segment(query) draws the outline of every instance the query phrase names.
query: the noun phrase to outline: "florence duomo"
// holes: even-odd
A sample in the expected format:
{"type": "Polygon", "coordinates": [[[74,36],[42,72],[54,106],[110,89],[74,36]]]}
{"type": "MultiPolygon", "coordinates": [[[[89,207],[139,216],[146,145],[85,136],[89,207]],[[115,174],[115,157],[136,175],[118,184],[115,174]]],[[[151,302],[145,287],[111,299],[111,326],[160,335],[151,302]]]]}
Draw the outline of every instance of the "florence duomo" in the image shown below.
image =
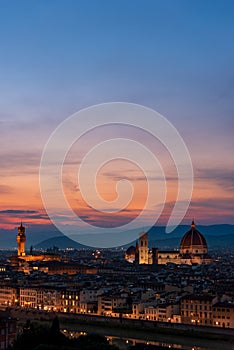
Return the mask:
{"type": "Polygon", "coordinates": [[[189,231],[185,233],[181,240],[179,250],[165,251],[161,251],[156,248],[149,249],[148,244],[148,233],[140,234],[139,241],[137,241],[136,246],[130,246],[127,250],[125,256],[126,261],[138,264],[142,264],[151,265],[172,263],[177,264],[208,264],[212,262],[211,258],[208,254],[208,246],[206,240],[202,234],[197,230],[194,220],[192,220],[191,226],[189,231]]]}

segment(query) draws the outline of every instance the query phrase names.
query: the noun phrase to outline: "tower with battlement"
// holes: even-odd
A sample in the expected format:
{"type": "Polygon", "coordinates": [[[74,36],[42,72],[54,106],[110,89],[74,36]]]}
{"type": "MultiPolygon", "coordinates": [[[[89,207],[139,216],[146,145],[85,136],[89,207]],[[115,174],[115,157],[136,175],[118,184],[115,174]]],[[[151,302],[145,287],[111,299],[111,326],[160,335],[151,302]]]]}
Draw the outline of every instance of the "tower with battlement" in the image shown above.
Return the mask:
{"type": "Polygon", "coordinates": [[[18,244],[18,256],[25,256],[25,243],[26,241],[25,228],[22,224],[22,221],[21,224],[18,228],[17,242],[18,244]]]}

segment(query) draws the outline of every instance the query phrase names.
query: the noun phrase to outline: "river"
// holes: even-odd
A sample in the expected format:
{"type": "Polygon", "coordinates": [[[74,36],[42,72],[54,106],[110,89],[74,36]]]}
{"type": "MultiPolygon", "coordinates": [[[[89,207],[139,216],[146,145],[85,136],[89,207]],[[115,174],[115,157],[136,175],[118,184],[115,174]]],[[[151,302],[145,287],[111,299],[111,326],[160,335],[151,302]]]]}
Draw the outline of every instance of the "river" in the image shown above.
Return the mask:
{"type": "Polygon", "coordinates": [[[108,339],[111,344],[117,345],[120,349],[124,350],[128,349],[129,345],[134,345],[137,343],[142,343],[156,345],[162,345],[166,347],[170,347],[171,349],[196,350],[234,350],[234,345],[228,342],[224,341],[218,341],[202,339],[197,338],[193,337],[189,338],[190,337],[173,336],[161,334],[155,334],[151,332],[148,332],[136,330],[127,330],[116,328],[112,328],[97,326],[83,325],[79,325],[75,326],[66,324],[67,325],[60,325],[64,333],[73,337],[83,334],[90,333],[96,333],[100,334],[104,336],[108,339]]]}

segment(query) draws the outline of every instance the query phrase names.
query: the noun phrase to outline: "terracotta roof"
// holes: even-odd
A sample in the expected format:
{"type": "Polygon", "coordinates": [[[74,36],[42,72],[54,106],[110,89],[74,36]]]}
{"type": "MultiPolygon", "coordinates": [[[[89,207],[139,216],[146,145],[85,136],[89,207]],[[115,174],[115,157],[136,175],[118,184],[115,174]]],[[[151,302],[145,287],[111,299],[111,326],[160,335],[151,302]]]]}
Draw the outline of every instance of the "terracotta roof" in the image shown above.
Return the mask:
{"type": "Polygon", "coordinates": [[[130,246],[126,251],[126,255],[134,255],[136,252],[136,248],[134,246],[130,246]]]}
{"type": "Polygon", "coordinates": [[[207,243],[203,235],[197,230],[193,220],[190,230],[183,236],[183,237],[180,244],[180,248],[183,249],[193,246],[202,246],[207,249],[207,243]]]}

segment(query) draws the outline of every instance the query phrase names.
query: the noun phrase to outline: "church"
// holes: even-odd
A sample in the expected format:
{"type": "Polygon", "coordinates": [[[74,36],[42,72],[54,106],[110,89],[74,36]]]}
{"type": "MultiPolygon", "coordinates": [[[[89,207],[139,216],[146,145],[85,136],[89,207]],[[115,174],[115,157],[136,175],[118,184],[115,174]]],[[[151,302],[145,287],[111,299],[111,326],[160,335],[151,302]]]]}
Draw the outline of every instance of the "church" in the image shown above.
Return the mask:
{"type": "Polygon", "coordinates": [[[137,240],[136,246],[130,246],[126,251],[125,256],[125,260],[132,263],[141,264],[165,264],[169,263],[180,264],[208,264],[212,262],[211,258],[208,254],[208,246],[206,240],[202,234],[196,229],[196,226],[193,220],[189,231],[185,233],[181,240],[180,244],[180,248],[177,252],[176,250],[170,251],[160,251],[156,248],[149,249],[148,244],[148,233],[141,234],[139,238],[139,243],[137,240]]]}

